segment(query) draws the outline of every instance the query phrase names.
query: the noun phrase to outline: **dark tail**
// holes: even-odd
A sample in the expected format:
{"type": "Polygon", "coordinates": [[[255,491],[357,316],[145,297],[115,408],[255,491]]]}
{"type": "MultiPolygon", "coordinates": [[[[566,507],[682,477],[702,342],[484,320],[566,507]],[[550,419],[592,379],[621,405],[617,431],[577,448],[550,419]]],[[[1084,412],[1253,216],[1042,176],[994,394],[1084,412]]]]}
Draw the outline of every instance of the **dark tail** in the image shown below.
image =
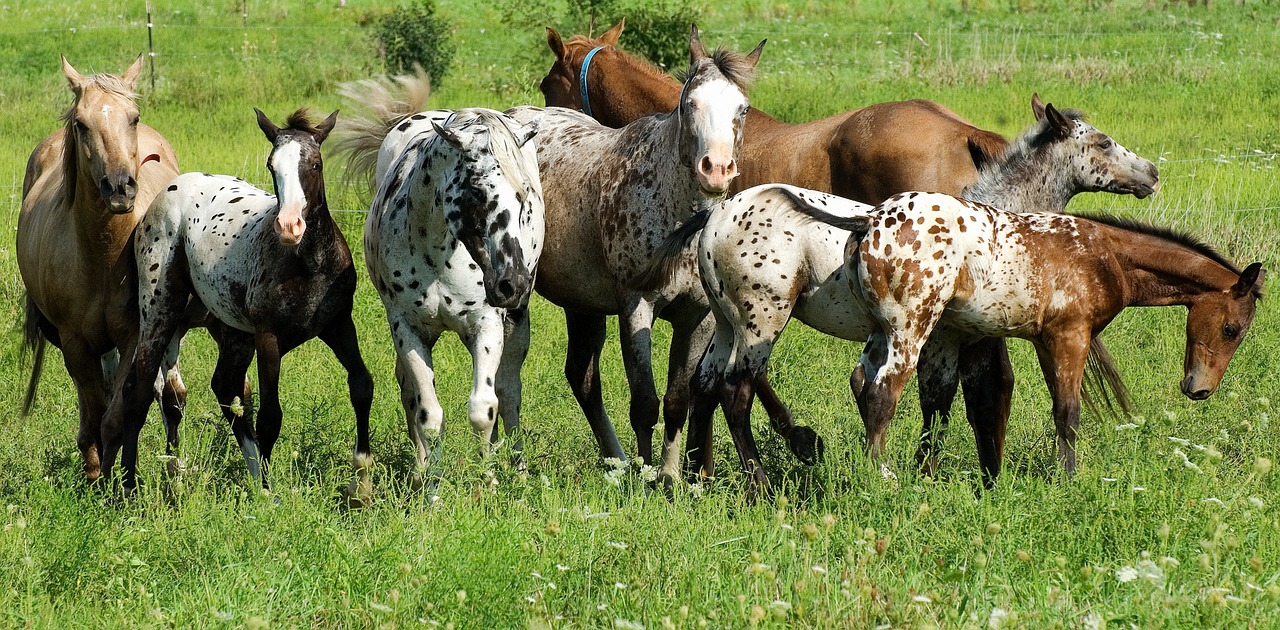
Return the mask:
{"type": "Polygon", "coordinates": [[[865,215],[853,216],[838,216],[822,210],[800,196],[787,187],[777,187],[778,192],[782,193],[792,204],[794,210],[814,221],[830,225],[833,227],[851,232],[859,239],[865,236],[870,226],[871,218],[865,215]]]}
{"type": "Polygon", "coordinates": [[[1108,351],[1097,336],[1091,340],[1082,392],[1082,402],[1093,413],[1099,415],[1115,415],[1117,410],[1125,416],[1131,415],[1133,411],[1131,397],[1108,351]]]}
{"type": "Polygon", "coordinates": [[[656,249],[647,266],[638,274],[626,283],[632,289],[644,292],[656,290],[667,284],[675,273],[680,254],[705,226],[709,218],[710,210],[703,210],[694,214],[676,230],[656,249]]]}
{"type": "Polygon", "coordinates": [[[24,417],[28,415],[33,405],[39,379],[42,373],[45,350],[47,343],[45,338],[40,329],[40,322],[43,316],[31,298],[27,295],[25,302],[23,330],[24,336],[23,344],[20,353],[20,365],[25,365],[27,352],[32,352],[34,356],[31,373],[21,409],[21,415],[24,417]]]}
{"type": "Polygon", "coordinates": [[[974,127],[967,140],[970,153],[975,166],[980,171],[986,166],[1000,160],[1005,153],[1008,143],[1004,137],[997,133],[974,127]]]}

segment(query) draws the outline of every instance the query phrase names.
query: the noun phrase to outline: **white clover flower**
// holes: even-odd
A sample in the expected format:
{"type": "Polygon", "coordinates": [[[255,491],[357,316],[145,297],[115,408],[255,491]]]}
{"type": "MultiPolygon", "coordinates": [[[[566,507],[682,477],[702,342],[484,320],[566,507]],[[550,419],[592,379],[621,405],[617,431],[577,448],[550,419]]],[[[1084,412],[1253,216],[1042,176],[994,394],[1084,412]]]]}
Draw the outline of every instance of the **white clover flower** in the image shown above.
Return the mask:
{"type": "Polygon", "coordinates": [[[1103,630],[1105,627],[1105,621],[1101,614],[1095,612],[1091,612],[1083,618],[1083,627],[1087,630],[1103,630]]]}
{"type": "Polygon", "coordinates": [[[988,627],[995,630],[1005,627],[1009,620],[1009,612],[1004,609],[999,607],[992,608],[992,610],[988,619],[988,627]]]}
{"type": "Polygon", "coordinates": [[[626,460],[619,458],[611,457],[605,459],[604,463],[613,470],[625,470],[629,464],[626,460]]]}
{"type": "Polygon", "coordinates": [[[559,571],[563,572],[568,571],[570,567],[561,564],[557,564],[556,567],[559,571]]]}
{"type": "Polygon", "coordinates": [[[1183,446],[1187,446],[1190,445],[1190,441],[1185,439],[1173,436],[1169,436],[1168,439],[1174,442],[1183,446]]]}
{"type": "Polygon", "coordinates": [[[620,487],[624,473],[625,475],[625,468],[620,469],[616,468],[609,471],[604,474],[604,479],[610,484],[616,487],[620,487]]]}
{"type": "Polygon", "coordinates": [[[614,628],[618,630],[645,630],[645,627],[642,623],[635,621],[618,618],[614,620],[614,628]]]}
{"type": "Polygon", "coordinates": [[[640,469],[640,477],[643,481],[651,483],[655,481],[658,476],[658,470],[656,467],[649,465],[643,465],[640,469]]]}
{"type": "Polygon", "coordinates": [[[1260,508],[1264,507],[1264,503],[1262,499],[1256,496],[1252,496],[1247,500],[1251,505],[1255,507],[1260,508]]]}
{"type": "Polygon", "coordinates": [[[1127,565],[1115,571],[1117,579],[1122,583],[1127,583],[1137,579],[1138,577],[1138,571],[1133,567],[1127,565]]]}
{"type": "Polygon", "coordinates": [[[627,584],[620,582],[615,582],[615,584],[614,585],[616,589],[620,590],[624,590],[629,587],[628,586],[627,584]]]}
{"type": "Polygon", "coordinates": [[[1132,430],[1138,428],[1137,424],[1131,422],[1129,423],[1124,423],[1116,426],[1115,429],[1117,432],[1124,431],[1132,430]]]}
{"type": "Polygon", "coordinates": [[[608,541],[605,544],[609,547],[616,548],[614,549],[624,550],[628,548],[627,544],[622,542],[608,541]]]}

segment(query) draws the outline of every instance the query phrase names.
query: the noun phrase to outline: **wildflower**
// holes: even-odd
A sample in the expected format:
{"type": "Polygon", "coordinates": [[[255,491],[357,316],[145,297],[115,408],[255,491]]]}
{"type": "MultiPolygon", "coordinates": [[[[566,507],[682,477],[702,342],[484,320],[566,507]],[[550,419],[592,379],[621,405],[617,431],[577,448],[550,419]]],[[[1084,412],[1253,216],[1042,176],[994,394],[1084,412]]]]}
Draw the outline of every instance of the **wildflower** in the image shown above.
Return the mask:
{"type": "Polygon", "coordinates": [[[827,574],[827,570],[824,566],[820,565],[814,565],[811,569],[812,572],[819,575],[823,575],[827,574]]]}
{"type": "Polygon", "coordinates": [[[793,607],[790,603],[783,600],[774,600],[771,604],[771,609],[775,617],[779,619],[784,619],[793,607]]]}
{"type": "Polygon", "coordinates": [[[557,569],[558,570],[562,572],[568,571],[570,567],[560,564],[556,564],[558,565],[555,565],[557,569]]]}
{"type": "Polygon", "coordinates": [[[640,469],[640,478],[647,483],[651,483],[657,480],[658,474],[658,470],[656,467],[649,465],[643,465],[640,469]]]}
{"type": "Polygon", "coordinates": [[[623,550],[627,549],[628,545],[622,542],[608,541],[605,544],[609,547],[614,548],[619,550],[623,550]]]}
{"type": "Polygon", "coordinates": [[[625,470],[628,464],[626,460],[614,457],[604,459],[604,463],[612,470],[625,470]]]}
{"type": "Polygon", "coordinates": [[[1016,552],[1015,556],[1018,561],[1026,563],[1031,561],[1031,556],[1029,552],[1024,550],[1020,550],[1016,552]]]}
{"type": "Polygon", "coordinates": [[[458,590],[456,594],[459,604],[464,603],[467,597],[467,592],[464,590],[458,590]]]}
{"type": "Polygon", "coordinates": [[[830,513],[826,513],[822,518],[823,527],[829,530],[833,528],[837,520],[835,515],[830,513]]]}
{"type": "Polygon", "coordinates": [[[1131,423],[1125,423],[1115,426],[1115,431],[1119,432],[1136,429],[1139,425],[1129,422],[1131,423]]]}
{"type": "Polygon", "coordinates": [[[618,618],[614,620],[614,628],[618,630],[646,630],[642,623],[635,621],[618,618]]]}
{"type": "Polygon", "coordinates": [[[1118,580],[1122,583],[1126,583],[1134,580],[1138,578],[1138,572],[1133,566],[1125,566],[1115,572],[1118,580]]]}
{"type": "Polygon", "coordinates": [[[1163,522],[1157,531],[1157,535],[1161,540],[1162,542],[1166,542],[1171,532],[1171,527],[1167,522],[1163,522]]]}
{"type": "Polygon", "coordinates": [[[997,535],[1002,530],[1001,526],[997,523],[989,523],[986,528],[986,533],[991,536],[997,535]]]}
{"type": "Polygon", "coordinates": [[[804,524],[802,531],[805,537],[811,540],[816,538],[819,532],[817,525],[811,522],[804,524]]]}
{"type": "Polygon", "coordinates": [[[1272,461],[1265,457],[1260,457],[1255,460],[1253,467],[1253,473],[1258,476],[1263,476],[1269,473],[1272,467],[1272,461]]]}
{"type": "Polygon", "coordinates": [[[625,467],[623,468],[615,468],[605,473],[604,477],[607,482],[615,487],[619,487],[621,484],[622,478],[626,471],[625,467]]]}
{"type": "Polygon", "coordinates": [[[545,529],[546,533],[550,535],[557,536],[561,533],[561,527],[558,521],[552,518],[547,524],[545,529]]]}
{"type": "Polygon", "coordinates": [[[1256,496],[1252,496],[1248,498],[1248,502],[1253,506],[1259,508],[1264,507],[1264,503],[1262,499],[1256,496]]]}
{"type": "Polygon", "coordinates": [[[932,603],[932,599],[926,595],[915,595],[911,597],[913,601],[926,604],[932,603]]]}
{"type": "Polygon", "coordinates": [[[759,605],[753,605],[749,614],[749,622],[751,626],[757,625],[765,618],[766,613],[763,607],[759,605]]]}
{"type": "Polygon", "coordinates": [[[1008,624],[1010,615],[1009,612],[999,607],[992,608],[992,610],[988,619],[988,627],[997,630],[1004,627],[1008,624]]]}
{"type": "Polygon", "coordinates": [[[614,585],[616,589],[620,590],[624,590],[629,587],[628,586],[627,584],[620,582],[615,582],[615,584],[614,585]]]}

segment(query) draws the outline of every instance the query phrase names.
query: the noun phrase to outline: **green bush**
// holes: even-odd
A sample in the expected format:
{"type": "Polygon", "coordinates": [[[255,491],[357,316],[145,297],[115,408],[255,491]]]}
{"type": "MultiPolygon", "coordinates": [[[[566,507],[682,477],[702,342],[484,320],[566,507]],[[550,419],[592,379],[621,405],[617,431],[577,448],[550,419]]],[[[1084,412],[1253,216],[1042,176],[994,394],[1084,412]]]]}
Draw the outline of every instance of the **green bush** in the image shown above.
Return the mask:
{"type": "Polygon", "coordinates": [[[410,72],[415,64],[421,65],[430,77],[433,85],[439,86],[449,71],[456,49],[450,40],[451,26],[446,19],[437,15],[434,0],[416,0],[412,3],[394,9],[373,21],[373,36],[376,41],[387,72],[393,74],[410,72]]]}
{"type": "Polygon", "coordinates": [[[691,24],[697,21],[702,12],[703,3],[677,0],[606,0],[596,3],[597,25],[607,28],[625,17],[626,24],[621,43],[624,49],[647,59],[669,70],[685,68],[689,60],[689,35],[691,24]]]}

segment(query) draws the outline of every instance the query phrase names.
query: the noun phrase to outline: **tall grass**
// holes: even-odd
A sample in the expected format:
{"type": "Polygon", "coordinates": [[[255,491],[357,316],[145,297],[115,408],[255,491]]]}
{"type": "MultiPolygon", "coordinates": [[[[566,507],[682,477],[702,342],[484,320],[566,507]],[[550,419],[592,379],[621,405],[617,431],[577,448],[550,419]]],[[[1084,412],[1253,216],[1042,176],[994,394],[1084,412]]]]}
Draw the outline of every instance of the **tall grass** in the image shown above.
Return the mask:
{"type": "MultiPolygon", "coordinates": [[[[1083,418],[1080,473],[1064,480],[1055,471],[1048,397],[1028,343],[1011,344],[1018,377],[1004,476],[995,492],[975,493],[977,464],[967,426],[951,427],[939,480],[920,478],[909,467],[918,423],[911,393],[892,429],[889,450],[901,481],[886,484],[860,453],[862,434],[846,379],[859,348],[794,325],[774,355],[771,375],[799,418],[827,437],[827,459],[811,469],[796,463],[762,422],[756,427],[783,500],[744,506],[736,459],[721,439],[715,483],[654,495],[633,475],[612,486],[561,373],[565,342],[561,314],[541,299],[532,306],[533,346],[525,371],[526,475],[477,459],[464,416],[471,363],[456,339],[443,340],[435,362],[446,418],[446,482],[436,503],[407,489],[411,453],[393,377],[393,356],[379,300],[363,281],[357,293],[356,322],[377,389],[373,412],[376,502],[363,512],[340,507],[354,432],[341,369],[320,344],[306,345],[284,359],[284,424],[269,498],[256,492],[208,388],[215,351],[203,331],[190,334],[182,360],[191,395],[182,434],[188,471],[180,484],[165,480],[161,429],[155,415],[142,436],[142,491],[125,503],[79,481],[75,394],[55,351],[45,372],[35,414],[23,420],[15,413],[28,373],[18,365],[16,324],[0,341],[0,506],[0,625],[278,626],[361,625],[738,627],[750,624],[819,626],[1267,626],[1280,612],[1280,483],[1268,464],[1277,459],[1277,309],[1268,297],[1217,395],[1195,404],[1179,396],[1184,316],[1173,308],[1126,311],[1104,335],[1137,398],[1138,418],[1083,418]]],[[[1239,260],[1278,268],[1276,156],[1280,151],[1280,12],[1274,4],[1185,6],[1140,0],[1091,3],[1088,11],[1066,2],[737,0],[710,7],[701,25],[704,41],[744,50],[768,36],[752,105],[796,122],[878,101],[920,97],[941,101],[978,125],[1012,135],[1030,123],[1029,95],[1087,111],[1092,122],[1161,167],[1163,190],[1150,200],[1084,194],[1071,208],[1122,213],[1192,231],[1239,260]]],[[[143,118],[172,141],[185,169],[237,174],[265,186],[267,145],[252,121],[252,105],[277,118],[298,107],[340,108],[334,87],[377,68],[361,13],[392,2],[155,1],[156,82],[141,78],[143,118]]],[[[56,60],[60,51],[83,71],[121,71],[146,45],[146,19],[141,1],[85,1],[0,6],[0,139],[0,228],[14,234],[26,156],[71,101],[56,60]]],[[[535,84],[549,65],[540,25],[501,27],[493,6],[449,6],[459,52],[449,83],[433,95],[435,107],[541,103],[535,84]]],[[[331,202],[352,245],[361,241],[363,191],[342,189],[340,164],[330,162],[331,202]]],[[[603,364],[606,403],[627,446],[626,392],[613,327],[603,364]]],[[[22,292],[10,237],[0,242],[0,318],[19,321],[22,292]]],[[[665,355],[667,328],[657,328],[657,354],[665,355]]]]}

